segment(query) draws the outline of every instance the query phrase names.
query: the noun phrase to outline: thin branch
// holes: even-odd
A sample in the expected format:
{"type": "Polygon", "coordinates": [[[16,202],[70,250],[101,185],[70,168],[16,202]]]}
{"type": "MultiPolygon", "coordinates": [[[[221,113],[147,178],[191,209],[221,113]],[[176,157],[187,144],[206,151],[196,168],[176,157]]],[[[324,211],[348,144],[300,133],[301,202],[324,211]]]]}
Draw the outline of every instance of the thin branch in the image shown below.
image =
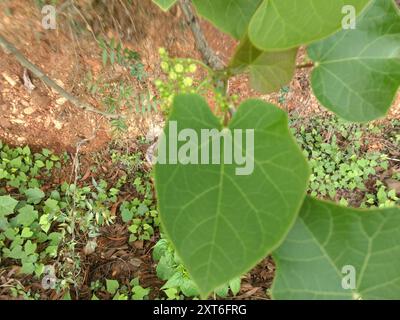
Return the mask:
{"type": "Polygon", "coordinates": [[[27,59],[25,57],[13,44],[9,42],[0,34],[0,45],[6,53],[11,53],[19,61],[21,65],[29,70],[37,77],[50,87],[77,107],[83,110],[99,114],[109,119],[118,119],[124,117],[121,115],[111,114],[97,109],[86,103],[79,100],[79,99],[68,92],[60,86],[53,80],[46,76],[45,73],[27,59]]]}
{"type": "Polygon", "coordinates": [[[201,29],[199,21],[193,10],[190,0],[180,0],[180,6],[186,18],[186,20],[191,29],[195,39],[196,45],[198,49],[201,53],[205,62],[214,70],[220,70],[224,68],[224,65],[220,58],[218,57],[210,47],[201,29]]]}

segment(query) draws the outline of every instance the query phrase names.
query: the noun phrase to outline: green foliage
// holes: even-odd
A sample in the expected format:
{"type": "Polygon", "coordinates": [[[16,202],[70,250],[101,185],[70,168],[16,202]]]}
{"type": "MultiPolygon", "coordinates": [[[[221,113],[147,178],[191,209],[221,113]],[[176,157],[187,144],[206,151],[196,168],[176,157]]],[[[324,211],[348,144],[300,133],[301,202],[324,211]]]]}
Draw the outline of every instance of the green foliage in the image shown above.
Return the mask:
{"type": "MultiPolygon", "coordinates": [[[[40,190],[38,190],[42,185],[40,181],[45,181],[51,174],[55,170],[59,170],[61,167],[60,157],[53,154],[50,150],[44,149],[39,153],[32,153],[28,146],[24,147],[12,148],[0,142],[0,195],[7,194],[9,189],[17,189],[19,193],[25,194],[25,192],[32,193],[36,193],[36,197],[39,197],[40,190]]],[[[67,155],[63,155],[63,160],[67,159],[67,155]]]]}
{"type": "Polygon", "coordinates": [[[105,287],[98,282],[92,284],[91,288],[93,292],[92,296],[92,300],[99,300],[96,294],[100,291],[105,291],[110,294],[113,300],[143,300],[147,299],[150,292],[150,288],[143,288],[139,283],[139,278],[133,278],[129,283],[129,285],[120,284],[118,280],[110,279],[106,279],[105,287]]]}
{"type": "Polygon", "coordinates": [[[50,233],[48,228],[43,230],[41,223],[43,217],[50,218],[44,214],[46,207],[36,206],[37,210],[31,205],[25,204],[24,200],[18,201],[8,196],[1,196],[0,203],[7,208],[7,217],[0,218],[0,248],[1,250],[0,261],[7,259],[12,259],[20,262],[21,266],[20,272],[27,274],[35,274],[39,277],[43,271],[44,266],[43,262],[52,257],[56,256],[58,246],[62,237],[62,233],[54,232],[50,233]],[[38,243],[44,248],[38,252],[38,243]]]}
{"type": "MultiPolygon", "coordinates": [[[[76,225],[81,232],[87,233],[89,237],[93,238],[99,235],[99,227],[103,225],[108,225],[112,223],[114,218],[111,214],[109,206],[117,201],[118,190],[112,188],[108,188],[107,182],[103,180],[96,182],[93,178],[91,186],[87,186],[79,187],[74,184],[63,183],[60,188],[61,194],[61,200],[65,200],[61,204],[61,208],[67,209],[62,211],[58,220],[63,228],[64,226],[69,234],[75,232],[71,225],[76,225]],[[73,203],[73,207],[69,208],[70,203],[73,203]]],[[[47,204],[48,212],[54,212],[58,210],[58,205],[54,200],[47,204]]],[[[57,199],[60,194],[56,194],[57,199]]]]}
{"type": "Polygon", "coordinates": [[[392,189],[393,190],[390,190],[379,181],[377,181],[376,185],[378,188],[376,195],[374,194],[367,194],[366,197],[367,198],[366,202],[370,205],[372,204],[372,205],[376,204],[377,206],[381,208],[385,208],[392,207],[397,204],[398,206],[400,203],[400,198],[396,196],[396,191],[392,189]]]}
{"type": "MultiPolygon", "coordinates": [[[[156,164],[156,187],[164,230],[173,242],[188,271],[199,287],[201,293],[205,294],[233,278],[239,276],[279,244],[280,240],[290,227],[305,193],[309,173],[307,164],[288,130],[286,113],[271,105],[255,100],[250,100],[241,105],[229,125],[229,129],[254,129],[254,142],[263,141],[254,155],[254,171],[247,175],[236,175],[236,165],[223,164],[219,165],[156,164]],[[226,235],[230,235],[230,240],[226,242],[226,235]],[[280,211],[277,219],[276,210],[280,211]],[[172,183],[161,183],[168,181],[172,183]]],[[[196,95],[183,95],[176,97],[169,121],[177,121],[179,131],[185,128],[192,128],[200,138],[200,129],[221,129],[221,125],[202,98],[196,95]],[[194,116],[202,120],[193,123],[194,116]]],[[[165,130],[167,140],[169,136],[169,123],[165,130]]],[[[221,159],[223,159],[223,145],[221,141],[221,159]]],[[[178,142],[178,149],[182,146],[183,142],[178,142]]]]}
{"type": "Polygon", "coordinates": [[[400,82],[400,55],[398,50],[400,41],[400,27],[399,10],[394,2],[390,0],[373,1],[373,3],[357,20],[356,30],[344,30],[327,39],[310,46],[308,50],[310,57],[317,63],[312,75],[312,84],[314,92],[323,105],[347,120],[365,122],[384,116],[388,111],[397,92],[400,82]]]}
{"type": "Polygon", "coordinates": [[[400,287],[400,249],[398,242],[399,237],[400,209],[359,210],[346,208],[318,200],[307,198],[304,203],[299,218],[283,244],[274,254],[278,270],[272,292],[274,298],[283,299],[398,299],[400,287]],[[347,266],[352,266],[355,270],[355,287],[350,289],[342,286],[342,282],[345,275],[343,269],[347,266]]]}
{"type": "Polygon", "coordinates": [[[41,153],[32,154],[29,147],[19,148],[11,148],[0,142],[1,151],[0,168],[1,173],[0,186],[0,209],[0,260],[3,264],[5,259],[12,259],[20,262],[21,267],[20,272],[40,276],[43,271],[44,262],[56,254],[61,237],[57,237],[57,232],[48,233],[49,228],[43,228],[44,221],[48,218],[55,220],[58,216],[58,211],[48,215],[46,205],[50,200],[49,198],[44,203],[45,193],[40,189],[45,179],[61,167],[60,158],[47,149],[43,149],[41,153]],[[38,251],[39,243],[43,249],[38,251]]]}
{"type": "MultiPolygon", "coordinates": [[[[368,143],[375,136],[380,139],[384,133],[385,128],[378,125],[371,125],[353,124],[333,116],[315,117],[308,119],[292,117],[293,132],[296,136],[298,142],[303,149],[304,155],[308,158],[312,171],[309,187],[310,195],[338,201],[340,200],[345,204],[351,203],[351,205],[364,207],[372,205],[381,206],[393,204],[397,199],[393,190],[387,190],[378,177],[388,169],[389,163],[388,156],[378,151],[367,151],[363,150],[368,143]],[[358,196],[364,194],[363,199],[358,196]],[[324,128],[323,132],[318,128],[324,128]]],[[[388,127],[390,134],[384,136],[388,141],[393,134],[392,128],[388,127]]]]}
{"type": "Polygon", "coordinates": [[[111,157],[114,165],[121,167],[128,174],[121,177],[115,187],[119,187],[120,184],[130,184],[134,189],[137,196],[129,201],[123,201],[119,207],[119,211],[123,222],[127,224],[130,233],[129,242],[151,240],[154,234],[154,229],[159,226],[159,220],[158,213],[153,193],[153,187],[151,181],[151,174],[143,170],[143,156],[141,153],[125,154],[114,152],[111,157]]]}
{"type": "MultiPolygon", "coordinates": [[[[135,210],[154,228],[155,224],[148,216],[152,219],[157,219],[152,198],[152,188],[149,181],[149,174],[134,173],[132,182],[126,176],[122,176],[117,182],[114,187],[110,187],[104,179],[93,180],[85,185],[70,184],[65,182],[59,186],[48,184],[46,189],[42,187],[48,176],[53,175],[61,166],[60,158],[45,148],[41,153],[32,154],[28,147],[22,148],[11,148],[6,145],[1,144],[1,160],[2,176],[0,183],[0,263],[6,265],[13,263],[21,266],[20,272],[26,274],[33,274],[40,279],[45,266],[55,259],[58,273],[60,279],[56,284],[59,289],[68,288],[70,284],[79,283],[80,279],[75,276],[79,273],[81,263],[79,254],[76,250],[76,244],[75,236],[76,232],[87,237],[89,243],[96,244],[95,239],[100,233],[100,227],[112,223],[116,219],[111,213],[111,208],[117,202],[120,188],[125,188],[128,183],[134,188],[140,198],[144,199],[135,210]],[[142,208],[148,205],[149,213],[142,208]],[[45,165],[50,163],[54,165],[45,165]]],[[[128,163],[136,170],[142,170],[143,160],[139,156],[128,156],[114,152],[113,161],[117,163],[122,159],[129,159],[128,163]]]]}
{"type": "MultiPolygon", "coordinates": [[[[158,227],[158,220],[150,174],[145,168],[144,155],[138,151],[132,154],[123,152],[116,147],[110,150],[112,162],[119,174],[112,186],[104,180],[99,173],[93,178],[81,183],[80,176],[76,176],[76,183],[53,184],[48,178],[58,173],[61,166],[66,164],[67,156],[60,157],[45,149],[40,153],[31,153],[28,147],[20,148],[12,148],[0,143],[2,176],[0,180],[0,262],[2,269],[19,265],[18,274],[33,274],[32,281],[40,283],[45,275],[44,271],[46,266],[54,266],[56,279],[55,288],[58,292],[65,292],[65,299],[71,299],[69,292],[71,284],[78,288],[82,283],[82,251],[89,256],[97,247],[96,239],[100,234],[100,228],[113,223],[120,216],[127,221],[132,232],[131,241],[138,239],[146,241],[153,236],[154,229],[158,227]],[[129,199],[125,196],[131,193],[136,196],[129,199]],[[133,231],[132,225],[138,225],[137,230],[133,231]],[[121,196],[126,200],[120,203],[121,196]]],[[[150,289],[146,289],[137,284],[118,286],[112,298],[117,300],[136,299],[146,299],[150,289]]],[[[29,299],[37,299],[38,295],[18,285],[10,287],[10,294],[29,299]]],[[[112,291],[116,284],[108,281],[108,289],[112,291]]],[[[99,163],[92,168],[93,172],[103,164],[99,163]]],[[[144,142],[138,141],[139,145],[144,142]]]]}
{"type": "Polygon", "coordinates": [[[123,202],[120,208],[122,220],[128,224],[128,229],[131,234],[129,240],[131,242],[138,240],[150,240],[154,233],[154,227],[159,225],[158,217],[158,213],[156,210],[153,199],[150,197],[145,197],[144,201],[141,201],[137,198],[136,198],[130,202],[123,202]]]}

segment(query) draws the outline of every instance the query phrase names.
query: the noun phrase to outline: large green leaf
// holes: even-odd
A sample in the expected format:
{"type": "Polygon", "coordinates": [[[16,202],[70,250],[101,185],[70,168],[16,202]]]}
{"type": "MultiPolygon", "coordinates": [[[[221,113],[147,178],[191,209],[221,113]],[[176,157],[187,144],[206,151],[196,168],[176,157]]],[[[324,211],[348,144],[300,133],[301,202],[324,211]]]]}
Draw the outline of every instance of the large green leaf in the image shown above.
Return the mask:
{"type": "Polygon", "coordinates": [[[153,0],[153,2],[157,4],[162,10],[167,11],[178,1],[176,0],[153,0]]]}
{"type": "MultiPolygon", "coordinates": [[[[249,100],[241,105],[229,125],[229,129],[254,130],[254,158],[254,171],[249,175],[236,175],[237,165],[233,164],[207,164],[156,164],[155,170],[156,188],[161,218],[164,230],[174,245],[178,254],[203,295],[247,271],[281,243],[294,221],[305,195],[309,171],[307,163],[289,131],[285,112],[274,106],[258,100],[249,100]]],[[[202,129],[222,129],[220,122],[212,113],[204,99],[196,95],[182,95],[175,98],[170,117],[165,129],[165,137],[161,138],[159,153],[167,143],[174,133],[171,121],[176,121],[178,133],[181,129],[192,128],[200,138],[202,129]]],[[[199,154],[208,143],[204,142],[202,146],[194,145],[199,154]]],[[[221,140],[221,155],[222,159],[225,145],[221,140]]],[[[186,143],[178,142],[178,150],[186,143]]],[[[240,142],[236,141],[235,146],[241,146],[240,142]]],[[[224,129],[225,134],[230,131],[224,129]]]]}
{"type": "Polygon", "coordinates": [[[322,104],[345,119],[353,121],[369,121],[385,115],[390,107],[400,84],[400,22],[399,11],[393,0],[377,0],[359,17],[356,29],[342,31],[327,39],[313,45],[309,49],[309,55],[315,61],[317,66],[312,75],[312,85],[316,96],[322,104]]]}
{"type": "Polygon", "coordinates": [[[310,198],[306,198],[299,218],[283,244],[274,254],[277,265],[277,273],[273,288],[273,297],[279,299],[398,299],[400,295],[400,208],[386,209],[364,210],[347,208],[310,198]],[[350,275],[347,270],[348,266],[354,267],[355,274],[355,289],[343,289],[342,282],[346,275],[350,275]]]}
{"type": "Polygon", "coordinates": [[[241,42],[231,62],[230,67],[235,73],[242,72],[248,72],[250,76],[251,85],[254,89],[263,93],[269,93],[278,90],[283,86],[289,83],[294,75],[296,60],[297,48],[281,52],[264,52],[253,46],[248,37],[245,37],[241,42]]]}
{"type": "Polygon", "coordinates": [[[268,0],[264,0],[252,18],[249,27],[249,35],[251,40],[257,47],[266,51],[283,51],[292,48],[298,47],[303,44],[308,44],[312,42],[326,37],[340,29],[344,15],[341,11],[345,5],[353,5],[358,14],[371,0],[268,0]]]}
{"type": "Polygon", "coordinates": [[[199,14],[211,22],[221,30],[231,35],[237,39],[241,39],[246,33],[249,22],[262,0],[192,0],[199,14]]]}

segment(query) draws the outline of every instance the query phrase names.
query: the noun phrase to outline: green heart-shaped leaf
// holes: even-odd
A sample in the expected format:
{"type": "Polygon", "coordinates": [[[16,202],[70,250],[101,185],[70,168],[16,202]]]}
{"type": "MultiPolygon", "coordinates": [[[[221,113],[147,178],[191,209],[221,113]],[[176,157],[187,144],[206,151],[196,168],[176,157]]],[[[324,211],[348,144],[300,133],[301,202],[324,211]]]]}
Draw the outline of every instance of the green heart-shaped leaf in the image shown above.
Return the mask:
{"type": "Polygon", "coordinates": [[[252,17],[262,0],[192,0],[199,14],[208,20],[221,30],[229,34],[237,39],[241,39],[245,35],[249,23],[252,17]]]}
{"type": "Polygon", "coordinates": [[[362,10],[371,0],[335,0],[331,1],[317,0],[264,0],[257,10],[250,22],[249,29],[249,34],[251,42],[258,47],[266,51],[282,51],[297,47],[303,44],[308,44],[312,42],[326,37],[339,30],[346,15],[342,11],[345,6],[353,6],[358,15],[362,10]]]}
{"type": "Polygon", "coordinates": [[[400,208],[365,210],[347,208],[307,197],[302,208],[299,218],[283,244],[274,254],[274,258],[277,264],[277,273],[273,288],[273,297],[279,299],[398,299],[400,295],[400,208]],[[349,278],[354,276],[353,281],[349,278]]]}
{"type": "Polygon", "coordinates": [[[256,90],[263,93],[268,93],[276,91],[291,81],[295,70],[297,48],[281,52],[264,52],[253,46],[248,37],[245,37],[242,41],[235,54],[230,65],[231,70],[235,73],[248,72],[250,75],[251,86],[256,90]]]}
{"type": "MultiPolygon", "coordinates": [[[[244,165],[229,164],[228,157],[223,155],[225,147],[230,145],[228,138],[226,145],[222,138],[220,151],[211,155],[214,163],[221,157],[221,164],[182,164],[182,152],[189,144],[194,155],[197,151],[199,162],[203,157],[203,150],[211,151],[211,145],[201,138],[203,130],[213,130],[219,132],[223,129],[218,119],[213,115],[204,99],[197,95],[182,95],[175,98],[170,117],[165,129],[165,136],[161,138],[155,173],[156,186],[161,220],[165,231],[194,281],[204,295],[247,271],[280,244],[294,221],[305,195],[309,171],[307,163],[289,131],[285,112],[274,106],[258,100],[248,100],[239,107],[228,127],[222,131],[224,137],[237,133],[241,135],[243,142],[234,138],[233,150],[237,150],[241,156],[246,149],[247,164],[254,162],[254,170],[247,175],[238,175],[237,169],[244,165]],[[188,128],[195,132],[198,141],[175,141],[176,133],[188,128]],[[174,146],[176,142],[179,164],[162,164],[160,159],[164,147],[168,147],[168,159],[176,159],[174,146]],[[249,131],[254,133],[254,156],[247,153],[251,148],[251,140],[246,138],[249,131]]],[[[220,139],[214,138],[214,143],[220,139]]]]}
{"type": "Polygon", "coordinates": [[[315,95],[322,104],[345,119],[352,121],[369,121],[385,115],[389,109],[400,85],[400,20],[399,11],[393,0],[376,0],[358,19],[356,29],[342,31],[325,40],[315,44],[309,48],[309,56],[316,62],[317,66],[312,75],[312,84],[315,95]]]}
{"type": "Polygon", "coordinates": [[[153,0],[153,2],[157,4],[162,10],[167,11],[178,1],[176,0],[153,0]]]}

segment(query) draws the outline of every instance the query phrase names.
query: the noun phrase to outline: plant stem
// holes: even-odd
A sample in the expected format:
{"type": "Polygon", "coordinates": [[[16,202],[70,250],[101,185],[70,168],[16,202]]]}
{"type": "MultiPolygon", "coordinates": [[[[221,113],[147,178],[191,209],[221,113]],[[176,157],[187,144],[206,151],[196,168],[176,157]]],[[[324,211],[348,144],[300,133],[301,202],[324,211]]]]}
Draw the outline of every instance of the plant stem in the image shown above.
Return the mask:
{"type": "Polygon", "coordinates": [[[190,0],[180,0],[180,6],[186,18],[186,20],[191,29],[195,39],[196,45],[199,50],[208,66],[215,70],[220,70],[225,67],[220,59],[210,47],[201,29],[199,21],[193,10],[190,0]]]}

